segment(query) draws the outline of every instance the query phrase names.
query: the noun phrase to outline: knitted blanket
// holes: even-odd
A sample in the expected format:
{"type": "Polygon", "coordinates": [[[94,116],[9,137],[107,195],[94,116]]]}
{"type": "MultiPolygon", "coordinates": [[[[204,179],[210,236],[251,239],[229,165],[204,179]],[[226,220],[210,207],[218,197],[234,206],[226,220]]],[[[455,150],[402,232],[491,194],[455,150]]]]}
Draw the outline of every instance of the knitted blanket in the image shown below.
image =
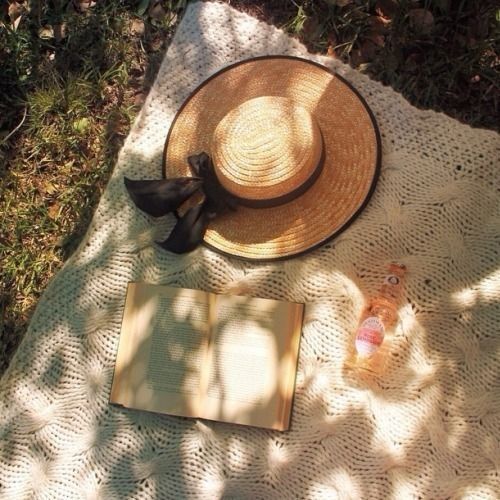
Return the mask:
{"type": "Polygon", "coordinates": [[[399,499],[414,498],[496,498],[500,489],[500,271],[499,134],[473,129],[436,112],[416,110],[398,94],[337,61],[308,54],[302,45],[275,28],[216,2],[189,5],[149,95],[120,154],[117,165],[82,244],[51,283],[39,303],[24,340],[0,384],[0,499],[168,498],[314,498],[399,499]],[[382,134],[382,173],[372,200],[353,225],[333,241],[303,257],[277,263],[253,264],[222,256],[204,247],[182,257],[168,253],[154,245],[174,224],[171,216],[155,221],[135,208],[124,190],[123,177],[160,179],[163,143],[176,110],[198,84],[220,68],[241,59],[268,54],[287,54],[309,58],[336,70],[362,93],[375,115],[382,134]],[[108,405],[127,282],[131,281],[169,284],[218,292],[234,292],[307,303],[290,431],[282,432],[129,410],[108,405]],[[362,383],[344,372],[343,363],[366,298],[377,291],[388,264],[395,259],[408,267],[406,296],[388,369],[383,378],[362,383]]]}

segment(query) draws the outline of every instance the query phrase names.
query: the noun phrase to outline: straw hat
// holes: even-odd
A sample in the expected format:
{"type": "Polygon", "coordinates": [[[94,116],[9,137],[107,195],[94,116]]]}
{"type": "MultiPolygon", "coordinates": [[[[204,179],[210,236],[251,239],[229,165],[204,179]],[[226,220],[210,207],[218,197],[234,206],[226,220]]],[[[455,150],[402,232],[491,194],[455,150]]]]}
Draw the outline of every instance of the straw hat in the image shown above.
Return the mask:
{"type": "Polygon", "coordinates": [[[175,117],[167,138],[164,151],[164,173],[167,179],[192,175],[186,158],[204,151],[212,158],[218,180],[238,201],[238,210],[222,214],[210,222],[204,237],[204,244],[219,252],[250,260],[275,260],[299,255],[324,243],[346,228],[363,209],[373,191],[380,167],[380,138],[375,120],[365,101],[349,83],[323,66],[307,60],[285,56],[268,56],[241,61],[221,70],[202,83],[185,101],[175,117]]]}

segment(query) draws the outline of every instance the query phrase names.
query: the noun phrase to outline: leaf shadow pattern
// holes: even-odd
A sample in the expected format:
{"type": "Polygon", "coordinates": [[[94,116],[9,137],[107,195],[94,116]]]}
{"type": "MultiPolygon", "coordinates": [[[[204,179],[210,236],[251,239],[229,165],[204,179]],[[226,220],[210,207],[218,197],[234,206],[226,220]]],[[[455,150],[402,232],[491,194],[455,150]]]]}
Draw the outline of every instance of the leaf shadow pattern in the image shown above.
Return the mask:
{"type": "MultiPolygon", "coordinates": [[[[169,255],[151,244],[173,224],[172,218],[155,221],[136,211],[126,196],[121,176],[140,178],[161,176],[162,142],[147,115],[155,108],[156,99],[164,90],[169,109],[158,109],[155,116],[166,121],[188,92],[160,82],[152,91],[121,154],[121,166],[113,175],[83,242],[43,295],[26,338],[0,384],[0,455],[3,467],[0,491],[7,498],[32,497],[38,493],[51,497],[246,498],[383,498],[398,497],[445,498],[467,494],[493,498],[498,488],[498,434],[500,413],[494,397],[498,390],[498,342],[493,334],[498,317],[498,262],[492,249],[497,229],[490,179],[496,179],[486,158],[480,165],[481,181],[471,165],[457,177],[453,152],[428,175],[425,156],[404,155],[390,144],[398,141],[400,115],[384,121],[383,106],[371,88],[370,104],[383,125],[384,166],[381,181],[368,210],[349,231],[300,260],[251,266],[202,248],[187,256],[169,255]],[[107,404],[127,281],[138,280],[219,291],[253,290],[261,296],[307,302],[291,430],[285,433],[121,409],[107,404]],[[395,355],[386,376],[363,385],[343,373],[341,363],[365,297],[375,293],[387,262],[398,258],[411,270],[408,280],[408,304],[403,308],[395,355]],[[468,246],[456,242],[465,234],[468,246]],[[416,224],[421,219],[434,224],[416,224]],[[459,215],[459,223],[450,214],[459,215]]],[[[193,32],[207,35],[200,50],[205,64],[190,64],[200,56],[192,47],[177,42],[167,56],[164,68],[181,60],[194,83],[221,65],[204,11],[217,14],[218,5],[196,4],[191,7],[191,24],[180,25],[178,42],[193,32]]],[[[223,11],[240,45],[248,47],[234,18],[223,11]]],[[[274,44],[254,50],[280,50],[287,43],[275,33],[274,44]]],[[[474,139],[464,128],[455,129],[457,144],[474,139]]],[[[470,148],[480,150],[488,136],[482,134],[470,148]]],[[[442,123],[432,115],[425,115],[437,130],[442,123]]],[[[369,95],[369,82],[360,79],[360,87],[369,95]]],[[[424,142],[437,139],[431,132],[424,142]]]]}

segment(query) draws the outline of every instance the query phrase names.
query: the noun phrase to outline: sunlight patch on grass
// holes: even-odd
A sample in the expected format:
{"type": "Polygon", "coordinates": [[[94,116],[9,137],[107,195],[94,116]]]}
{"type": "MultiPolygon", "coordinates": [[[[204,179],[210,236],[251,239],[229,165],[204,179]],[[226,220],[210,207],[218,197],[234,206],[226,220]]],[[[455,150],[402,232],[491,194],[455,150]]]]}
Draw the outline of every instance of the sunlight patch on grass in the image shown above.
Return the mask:
{"type": "Polygon", "coordinates": [[[0,90],[4,95],[0,105],[0,255],[2,263],[0,271],[0,375],[23,334],[40,294],[54,274],[77,247],[86,230],[131,124],[156,71],[163,52],[175,26],[174,9],[162,19],[140,18],[126,1],[114,0],[110,2],[99,2],[84,12],[76,11],[71,2],[65,7],[44,4],[37,18],[35,11],[23,17],[15,30],[9,26],[7,18],[3,20],[5,30],[0,30],[0,58],[5,62],[0,79],[0,90]],[[10,134],[24,114],[22,127],[10,134]],[[139,23],[145,30],[136,30],[139,23]]]}

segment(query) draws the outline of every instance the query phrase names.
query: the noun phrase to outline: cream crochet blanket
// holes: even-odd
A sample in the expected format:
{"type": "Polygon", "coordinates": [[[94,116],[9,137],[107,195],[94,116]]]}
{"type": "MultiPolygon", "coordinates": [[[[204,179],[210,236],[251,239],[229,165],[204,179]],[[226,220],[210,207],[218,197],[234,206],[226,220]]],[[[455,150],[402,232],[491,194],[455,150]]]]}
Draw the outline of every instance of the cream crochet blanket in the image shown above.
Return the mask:
{"type": "Polygon", "coordinates": [[[500,136],[493,132],[469,128],[439,113],[414,109],[400,95],[336,61],[308,54],[300,44],[274,28],[216,2],[190,4],[166,56],[156,82],[126,142],[84,242],[52,282],[41,299],[26,336],[0,386],[0,495],[1,499],[167,498],[305,498],[318,499],[497,498],[500,491],[500,306],[500,174],[500,136]],[[124,191],[123,174],[133,178],[160,178],[163,143],[175,111],[196,85],[220,68],[241,59],[268,54],[290,54],[320,61],[349,80],[365,96],[381,128],[383,152],[382,173],[373,199],[358,220],[337,239],[304,257],[274,264],[244,263],[201,248],[186,256],[171,255],[153,245],[173,224],[171,216],[156,223],[135,208],[124,191]],[[127,282],[133,279],[224,292],[240,292],[307,303],[290,432],[283,433],[208,421],[165,416],[110,407],[108,401],[127,282]],[[389,261],[401,261],[408,266],[407,304],[402,309],[394,357],[383,381],[360,387],[342,372],[342,363],[365,299],[377,290],[389,261]]]}

